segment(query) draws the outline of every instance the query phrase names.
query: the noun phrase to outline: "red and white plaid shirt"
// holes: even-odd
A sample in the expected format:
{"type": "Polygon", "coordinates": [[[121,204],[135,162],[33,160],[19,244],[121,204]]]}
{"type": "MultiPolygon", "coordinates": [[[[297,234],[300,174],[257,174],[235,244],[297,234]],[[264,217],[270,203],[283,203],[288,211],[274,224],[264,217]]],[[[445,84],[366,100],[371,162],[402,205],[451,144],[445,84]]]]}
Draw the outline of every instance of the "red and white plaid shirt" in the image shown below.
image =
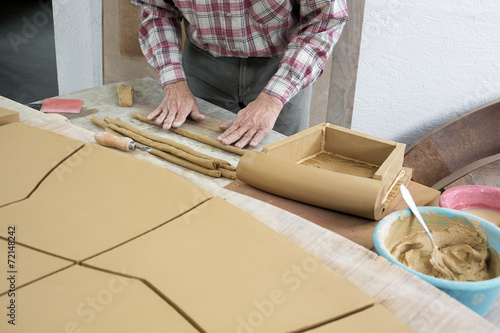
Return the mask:
{"type": "Polygon", "coordinates": [[[320,74],[348,18],[346,0],[248,0],[242,1],[220,0],[188,0],[132,0],[133,3],[142,7],[141,16],[142,21],[139,32],[140,44],[147,60],[158,72],[162,85],[186,80],[181,61],[181,19],[185,19],[189,39],[193,44],[215,56],[252,57],[271,57],[281,59],[279,69],[266,86],[263,91],[279,98],[284,104],[299,91],[315,81],[320,74]]]}

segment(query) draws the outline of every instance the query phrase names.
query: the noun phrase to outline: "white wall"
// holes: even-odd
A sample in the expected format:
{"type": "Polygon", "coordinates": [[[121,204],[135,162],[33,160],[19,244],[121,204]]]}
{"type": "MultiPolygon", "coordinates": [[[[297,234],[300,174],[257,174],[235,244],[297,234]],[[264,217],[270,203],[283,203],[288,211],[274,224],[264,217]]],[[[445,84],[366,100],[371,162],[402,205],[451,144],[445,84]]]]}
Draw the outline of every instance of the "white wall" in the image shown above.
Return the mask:
{"type": "Polygon", "coordinates": [[[367,0],[363,28],[352,128],[376,136],[409,144],[422,135],[451,118],[489,101],[500,98],[500,0],[422,0],[418,1],[398,0],[367,0]]]}
{"type": "Polygon", "coordinates": [[[87,1],[75,0],[53,0],[54,22],[56,52],[59,92],[60,95],[101,85],[103,81],[102,66],[102,7],[101,0],[91,0],[87,1]]]}

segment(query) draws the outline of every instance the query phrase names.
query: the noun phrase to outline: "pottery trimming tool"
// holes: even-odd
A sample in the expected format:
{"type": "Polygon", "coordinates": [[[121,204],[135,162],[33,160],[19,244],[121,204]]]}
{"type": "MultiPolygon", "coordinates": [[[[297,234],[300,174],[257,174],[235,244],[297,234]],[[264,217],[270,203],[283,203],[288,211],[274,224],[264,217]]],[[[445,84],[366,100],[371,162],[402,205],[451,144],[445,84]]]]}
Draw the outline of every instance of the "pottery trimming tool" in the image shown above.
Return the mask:
{"type": "Polygon", "coordinates": [[[152,148],[147,146],[143,146],[138,144],[130,138],[124,137],[118,137],[110,133],[106,132],[97,132],[94,137],[97,143],[103,146],[117,148],[124,151],[133,151],[137,149],[143,151],[150,152],[152,148]]]}

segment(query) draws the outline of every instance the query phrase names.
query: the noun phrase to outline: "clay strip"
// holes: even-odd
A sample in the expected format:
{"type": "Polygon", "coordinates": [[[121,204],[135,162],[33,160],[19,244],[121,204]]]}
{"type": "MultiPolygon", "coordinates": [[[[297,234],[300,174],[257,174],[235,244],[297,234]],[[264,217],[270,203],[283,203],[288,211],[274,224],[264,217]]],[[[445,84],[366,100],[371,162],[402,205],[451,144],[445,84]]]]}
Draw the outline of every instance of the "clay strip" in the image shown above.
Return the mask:
{"type": "Polygon", "coordinates": [[[223,164],[225,165],[221,165],[220,168],[223,169],[230,171],[236,171],[236,167],[232,166],[233,165],[229,165],[223,164]]]}
{"type": "MultiPolygon", "coordinates": [[[[229,145],[224,145],[220,142],[214,139],[193,132],[185,129],[177,128],[171,128],[170,130],[178,134],[192,139],[227,151],[240,155],[244,154],[249,150],[242,149],[229,145]]],[[[133,113],[132,116],[137,119],[144,122],[161,127],[161,126],[157,124],[153,121],[148,119],[144,115],[137,113],[133,113]]]]}
{"type": "MultiPolygon", "coordinates": [[[[127,129],[133,132],[146,138],[154,141],[160,143],[166,144],[191,155],[201,158],[211,160],[218,166],[223,165],[230,165],[230,163],[224,160],[213,157],[199,152],[187,146],[174,141],[145,132],[138,129],[124,122],[120,118],[116,118],[113,122],[120,127],[127,129]]],[[[177,155],[178,156],[184,158],[183,156],[177,155]]]]}
{"type": "Polygon", "coordinates": [[[102,128],[107,132],[113,134],[117,136],[122,136],[122,135],[114,131],[108,127],[108,123],[105,121],[94,116],[91,118],[91,122],[96,125],[102,128]]]}
{"type": "Polygon", "coordinates": [[[236,172],[237,171],[233,171],[222,168],[220,168],[219,171],[220,171],[222,176],[226,178],[232,179],[233,180],[237,179],[236,172]]]}
{"type": "Polygon", "coordinates": [[[150,153],[166,160],[170,162],[178,165],[192,170],[212,177],[218,178],[222,176],[222,172],[220,170],[212,169],[208,169],[182,159],[153,147],[150,153]]]}
{"type": "Polygon", "coordinates": [[[120,133],[132,139],[137,142],[151,147],[177,157],[179,161],[174,163],[184,166],[184,161],[187,164],[185,165],[194,164],[207,169],[213,170],[217,169],[217,165],[211,160],[204,159],[193,156],[168,145],[156,142],[152,140],[143,137],[127,129],[120,127],[114,123],[109,123],[108,127],[115,131],[120,133]]]}
{"type": "MultiPolygon", "coordinates": [[[[176,156],[160,150],[149,145],[152,147],[152,151],[150,153],[164,159],[169,162],[173,163],[192,170],[215,178],[221,177],[223,173],[219,170],[213,169],[208,169],[204,167],[185,160],[176,156]]],[[[96,117],[92,117],[91,121],[95,124],[105,129],[105,131],[112,133],[118,136],[122,136],[122,134],[133,139],[138,142],[141,142],[138,140],[140,136],[129,130],[122,128],[115,124],[111,118],[107,117],[104,119],[108,121],[101,120],[96,117]]],[[[227,178],[236,179],[235,172],[227,171],[229,172],[224,172],[227,178]]]]}

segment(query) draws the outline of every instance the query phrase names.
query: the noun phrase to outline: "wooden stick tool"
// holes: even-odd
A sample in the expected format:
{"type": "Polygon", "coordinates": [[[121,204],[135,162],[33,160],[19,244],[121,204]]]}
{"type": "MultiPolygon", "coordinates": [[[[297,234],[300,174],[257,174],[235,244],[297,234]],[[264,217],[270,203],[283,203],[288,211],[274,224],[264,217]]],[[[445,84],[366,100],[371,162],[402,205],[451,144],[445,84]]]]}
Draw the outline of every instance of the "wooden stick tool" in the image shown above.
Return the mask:
{"type": "Polygon", "coordinates": [[[139,145],[134,141],[130,138],[124,137],[119,137],[107,132],[97,132],[94,137],[97,143],[103,146],[117,148],[124,151],[133,151],[137,149],[142,151],[151,152],[151,147],[139,145]]]}

